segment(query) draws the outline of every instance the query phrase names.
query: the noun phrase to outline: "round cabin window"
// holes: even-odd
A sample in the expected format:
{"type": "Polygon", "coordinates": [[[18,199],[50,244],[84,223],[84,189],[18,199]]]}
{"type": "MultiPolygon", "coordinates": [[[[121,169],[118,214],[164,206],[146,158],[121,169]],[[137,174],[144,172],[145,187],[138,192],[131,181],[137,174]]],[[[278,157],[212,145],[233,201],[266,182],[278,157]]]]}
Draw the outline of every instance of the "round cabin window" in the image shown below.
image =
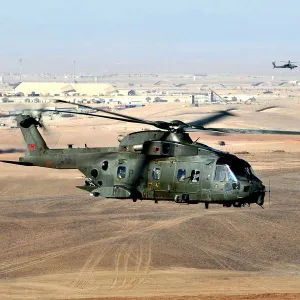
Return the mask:
{"type": "Polygon", "coordinates": [[[98,170],[96,169],[92,169],[91,172],[91,176],[95,178],[98,176],[98,170]]]}
{"type": "Polygon", "coordinates": [[[108,168],[108,161],[103,161],[102,166],[102,170],[106,171],[108,168]]]}

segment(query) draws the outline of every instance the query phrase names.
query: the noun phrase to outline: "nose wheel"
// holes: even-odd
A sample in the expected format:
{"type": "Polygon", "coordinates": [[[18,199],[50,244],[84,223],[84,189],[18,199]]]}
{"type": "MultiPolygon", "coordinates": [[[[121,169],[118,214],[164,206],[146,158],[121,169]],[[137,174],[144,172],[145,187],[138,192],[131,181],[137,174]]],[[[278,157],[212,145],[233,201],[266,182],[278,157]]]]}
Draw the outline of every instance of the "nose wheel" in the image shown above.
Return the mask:
{"type": "Polygon", "coordinates": [[[264,198],[261,194],[258,198],[256,203],[260,206],[263,206],[264,202],[264,198]]]}
{"type": "Polygon", "coordinates": [[[208,209],[209,207],[209,203],[207,202],[205,202],[205,209],[208,209]]]}

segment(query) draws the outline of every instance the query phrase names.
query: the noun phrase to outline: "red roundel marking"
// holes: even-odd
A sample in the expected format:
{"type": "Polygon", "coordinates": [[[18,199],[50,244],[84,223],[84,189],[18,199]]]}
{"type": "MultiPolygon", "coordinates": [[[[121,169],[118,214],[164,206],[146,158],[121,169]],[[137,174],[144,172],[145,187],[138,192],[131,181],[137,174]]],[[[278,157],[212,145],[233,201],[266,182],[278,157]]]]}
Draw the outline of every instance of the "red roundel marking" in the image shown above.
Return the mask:
{"type": "Polygon", "coordinates": [[[157,151],[158,153],[160,149],[158,147],[154,147],[153,151],[156,153],[157,151]]]}
{"type": "Polygon", "coordinates": [[[36,149],[36,145],[34,144],[30,144],[29,146],[29,150],[32,151],[36,149]]]}

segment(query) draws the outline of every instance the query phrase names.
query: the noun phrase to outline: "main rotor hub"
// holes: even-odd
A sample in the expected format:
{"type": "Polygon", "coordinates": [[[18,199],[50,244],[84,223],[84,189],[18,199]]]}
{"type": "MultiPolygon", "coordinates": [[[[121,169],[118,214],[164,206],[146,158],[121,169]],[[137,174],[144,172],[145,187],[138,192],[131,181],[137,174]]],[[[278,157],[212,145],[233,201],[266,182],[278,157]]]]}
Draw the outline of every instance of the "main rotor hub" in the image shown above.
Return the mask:
{"type": "Polygon", "coordinates": [[[170,122],[170,126],[175,127],[183,127],[187,126],[185,123],[179,120],[174,120],[170,122]]]}

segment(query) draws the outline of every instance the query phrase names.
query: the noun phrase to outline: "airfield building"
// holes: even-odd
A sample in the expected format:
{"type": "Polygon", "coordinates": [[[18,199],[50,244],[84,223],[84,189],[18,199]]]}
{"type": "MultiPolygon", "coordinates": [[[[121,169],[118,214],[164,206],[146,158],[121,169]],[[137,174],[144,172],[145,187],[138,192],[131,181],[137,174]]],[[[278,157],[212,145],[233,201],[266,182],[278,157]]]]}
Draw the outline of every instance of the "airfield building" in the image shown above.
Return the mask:
{"type": "Polygon", "coordinates": [[[14,92],[21,94],[24,96],[62,96],[66,95],[89,96],[103,96],[108,94],[114,91],[116,89],[112,85],[103,83],[75,83],[69,84],[61,82],[22,82],[14,88],[14,92]]]}
{"type": "Polygon", "coordinates": [[[208,103],[215,102],[215,98],[213,92],[209,92],[211,93],[203,93],[193,94],[189,96],[189,103],[193,105],[193,106],[197,106],[204,103],[208,103]]]}

